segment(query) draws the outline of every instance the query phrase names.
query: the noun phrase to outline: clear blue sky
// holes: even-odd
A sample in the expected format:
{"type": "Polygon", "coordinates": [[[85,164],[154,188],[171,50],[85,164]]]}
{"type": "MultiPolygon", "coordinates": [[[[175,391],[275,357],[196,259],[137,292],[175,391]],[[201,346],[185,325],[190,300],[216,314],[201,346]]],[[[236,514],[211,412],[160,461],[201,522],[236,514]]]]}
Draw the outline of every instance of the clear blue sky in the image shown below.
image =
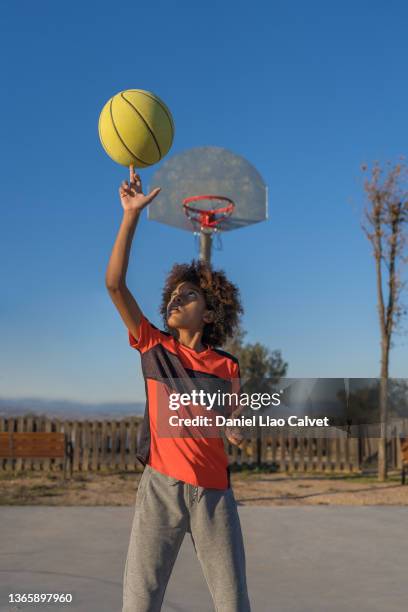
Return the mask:
{"type": "MultiPolygon", "coordinates": [[[[98,140],[97,123],[100,110],[108,97],[125,88],[143,88],[158,93],[172,109],[177,133],[170,155],[196,145],[220,145],[236,151],[255,164],[270,187],[270,221],[224,236],[223,251],[214,253],[214,264],[223,268],[240,287],[246,311],[244,321],[248,341],[261,341],[273,349],[281,349],[292,377],[367,377],[379,374],[379,344],[374,267],[369,245],[359,226],[363,199],[361,162],[395,160],[407,152],[408,64],[408,7],[403,1],[286,2],[190,1],[140,3],[25,1],[3,4],[0,34],[2,84],[1,209],[0,394],[5,397],[33,396],[91,401],[140,400],[144,396],[138,353],[129,347],[126,330],[104,287],[104,273],[122,213],[116,189],[128,172],[108,158],[98,140]]],[[[142,219],[129,263],[128,283],[149,319],[160,325],[157,309],[163,280],[173,261],[189,261],[196,253],[192,235],[142,219]]],[[[408,339],[399,336],[391,356],[391,376],[407,376],[408,339]]],[[[150,169],[143,174],[146,183],[151,175],[150,169]]]]}

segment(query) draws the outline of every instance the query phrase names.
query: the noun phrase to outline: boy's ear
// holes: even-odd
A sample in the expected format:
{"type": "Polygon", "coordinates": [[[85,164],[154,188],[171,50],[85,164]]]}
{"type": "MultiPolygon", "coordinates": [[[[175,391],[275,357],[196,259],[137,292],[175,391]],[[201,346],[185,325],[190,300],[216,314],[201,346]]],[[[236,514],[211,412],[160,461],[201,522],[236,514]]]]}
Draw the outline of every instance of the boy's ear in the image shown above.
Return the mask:
{"type": "Polygon", "coordinates": [[[203,315],[203,319],[205,323],[212,323],[214,320],[215,313],[211,310],[206,310],[203,315]]]}

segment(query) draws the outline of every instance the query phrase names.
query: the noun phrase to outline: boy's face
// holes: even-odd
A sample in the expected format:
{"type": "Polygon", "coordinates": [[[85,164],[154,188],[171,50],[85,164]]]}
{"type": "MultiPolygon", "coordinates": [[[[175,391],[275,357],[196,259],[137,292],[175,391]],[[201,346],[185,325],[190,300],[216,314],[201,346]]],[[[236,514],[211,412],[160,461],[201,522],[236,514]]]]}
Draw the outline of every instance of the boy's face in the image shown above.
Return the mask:
{"type": "Polygon", "coordinates": [[[202,293],[198,287],[186,281],[179,284],[172,292],[167,308],[167,322],[169,327],[179,329],[188,329],[194,331],[202,329],[205,324],[212,321],[212,312],[208,310],[202,293]]]}

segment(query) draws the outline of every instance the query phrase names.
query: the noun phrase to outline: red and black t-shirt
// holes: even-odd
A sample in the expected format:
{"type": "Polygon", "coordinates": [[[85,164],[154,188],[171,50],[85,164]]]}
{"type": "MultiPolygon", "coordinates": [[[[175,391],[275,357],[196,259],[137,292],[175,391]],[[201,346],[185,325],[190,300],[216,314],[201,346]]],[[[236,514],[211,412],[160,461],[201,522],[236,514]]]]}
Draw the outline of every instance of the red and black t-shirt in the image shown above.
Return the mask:
{"type": "Polygon", "coordinates": [[[219,392],[235,394],[239,392],[240,374],[238,360],[230,354],[219,349],[208,347],[204,351],[198,352],[180,343],[169,333],[160,330],[149,321],[146,317],[142,316],[138,341],[128,329],[129,345],[140,352],[146,391],[146,406],[143,420],[138,435],[137,457],[142,462],[165,474],[188,483],[208,488],[226,489],[230,487],[230,472],[220,427],[201,428],[169,427],[169,417],[176,415],[180,417],[201,415],[209,416],[214,423],[217,413],[228,417],[234,406],[215,402],[210,411],[207,404],[199,406],[184,405],[175,410],[169,407],[170,394],[190,393],[194,390],[204,390],[213,394],[219,392]]]}

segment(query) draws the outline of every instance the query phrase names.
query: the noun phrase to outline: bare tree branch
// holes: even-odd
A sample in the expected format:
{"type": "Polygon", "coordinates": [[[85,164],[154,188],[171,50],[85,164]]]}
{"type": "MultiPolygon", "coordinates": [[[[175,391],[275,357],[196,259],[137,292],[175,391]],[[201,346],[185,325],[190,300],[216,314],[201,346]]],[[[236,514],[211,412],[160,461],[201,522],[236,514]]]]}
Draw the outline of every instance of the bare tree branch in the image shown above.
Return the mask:
{"type": "MultiPolygon", "coordinates": [[[[372,165],[371,176],[364,181],[367,203],[364,210],[364,220],[361,224],[363,230],[372,247],[375,261],[377,292],[377,303],[381,340],[381,364],[380,399],[381,437],[379,441],[379,473],[379,480],[385,480],[387,476],[386,445],[387,399],[387,387],[389,372],[389,353],[392,346],[392,335],[400,331],[401,321],[407,313],[407,308],[402,302],[402,295],[407,283],[401,279],[401,267],[408,262],[406,251],[408,243],[407,227],[408,223],[408,168],[402,160],[393,166],[387,161],[385,172],[377,161],[372,165]]],[[[362,171],[367,171],[367,165],[362,165],[362,171]]]]}

